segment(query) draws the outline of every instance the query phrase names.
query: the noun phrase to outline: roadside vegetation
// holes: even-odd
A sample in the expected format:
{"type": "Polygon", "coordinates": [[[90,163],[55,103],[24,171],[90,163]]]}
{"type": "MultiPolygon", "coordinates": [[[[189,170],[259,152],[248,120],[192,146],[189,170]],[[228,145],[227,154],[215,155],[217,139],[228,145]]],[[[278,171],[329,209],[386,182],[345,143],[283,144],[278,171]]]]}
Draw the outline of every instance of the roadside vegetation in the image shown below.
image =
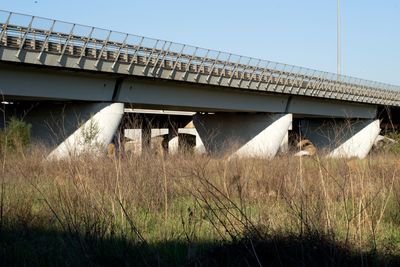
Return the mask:
{"type": "Polygon", "coordinates": [[[113,156],[95,157],[88,154],[66,160],[46,161],[47,150],[39,145],[12,144],[22,149],[4,149],[5,142],[1,151],[0,220],[0,264],[4,266],[16,265],[107,266],[291,266],[395,266],[400,264],[400,160],[396,154],[386,151],[378,151],[363,160],[353,159],[328,159],[318,156],[300,158],[287,156],[277,157],[272,160],[215,158],[187,152],[170,155],[151,150],[145,152],[140,156],[122,152],[113,156]]]}

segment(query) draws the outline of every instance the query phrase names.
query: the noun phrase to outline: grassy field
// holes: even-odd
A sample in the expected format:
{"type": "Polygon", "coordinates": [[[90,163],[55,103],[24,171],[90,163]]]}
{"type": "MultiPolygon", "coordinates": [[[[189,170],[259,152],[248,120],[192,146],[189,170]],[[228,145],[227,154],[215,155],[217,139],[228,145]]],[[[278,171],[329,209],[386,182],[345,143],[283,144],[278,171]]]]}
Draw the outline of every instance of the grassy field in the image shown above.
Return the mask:
{"type": "Polygon", "coordinates": [[[400,158],[390,154],[374,154],[363,160],[328,159],[316,156],[308,158],[278,157],[272,160],[254,159],[219,159],[194,154],[164,155],[149,151],[140,157],[130,154],[122,154],[114,157],[94,158],[89,155],[63,161],[46,161],[44,152],[37,147],[25,152],[4,153],[1,164],[0,213],[0,265],[49,265],[74,266],[78,265],[175,266],[322,266],[394,266],[400,264],[400,158]]]}

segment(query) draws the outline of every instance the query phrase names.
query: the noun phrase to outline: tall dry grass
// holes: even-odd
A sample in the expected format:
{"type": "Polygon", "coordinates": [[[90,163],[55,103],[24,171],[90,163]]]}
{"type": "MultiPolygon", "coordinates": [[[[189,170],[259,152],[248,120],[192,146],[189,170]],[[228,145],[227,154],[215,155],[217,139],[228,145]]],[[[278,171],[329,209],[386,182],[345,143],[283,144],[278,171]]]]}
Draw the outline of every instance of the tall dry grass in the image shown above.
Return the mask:
{"type": "Polygon", "coordinates": [[[0,223],[0,256],[2,264],[67,265],[85,264],[90,265],[229,265],[342,265],[353,263],[358,265],[395,264],[400,262],[400,160],[391,154],[376,154],[364,160],[327,159],[317,156],[310,158],[278,157],[272,160],[254,159],[224,159],[188,153],[173,155],[148,151],[140,155],[121,153],[111,157],[95,158],[87,154],[64,161],[47,161],[45,151],[37,146],[22,155],[15,153],[4,156],[1,174],[0,223]]]}

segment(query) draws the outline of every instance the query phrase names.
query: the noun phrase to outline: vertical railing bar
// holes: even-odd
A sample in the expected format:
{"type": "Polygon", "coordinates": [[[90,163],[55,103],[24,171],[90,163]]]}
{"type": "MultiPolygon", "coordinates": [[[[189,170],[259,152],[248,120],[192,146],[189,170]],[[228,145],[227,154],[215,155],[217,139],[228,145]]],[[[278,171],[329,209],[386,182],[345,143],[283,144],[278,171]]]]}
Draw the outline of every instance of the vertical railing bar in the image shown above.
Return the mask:
{"type": "Polygon", "coordinates": [[[170,79],[173,75],[173,73],[174,73],[177,66],[178,62],[181,58],[183,51],[186,45],[183,45],[181,50],[177,56],[176,61],[170,73],[169,77],[170,79]]]}
{"type": "Polygon", "coordinates": [[[125,46],[127,38],[128,38],[129,34],[126,34],[126,35],[121,46],[120,46],[114,62],[113,63],[111,67],[111,69],[114,69],[117,62],[119,58],[124,46],[125,46]]]}
{"type": "Polygon", "coordinates": [[[185,78],[187,73],[190,69],[190,67],[192,60],[195,58],[198,48],[199,47],[195,47],[195,50],[193,54],[187,63],[187,65],[183,74],[181,78],[181,79],[185,78]]]}
{"type": "Polygon", "coordinates": [[[334,81],[335,85],[337,84],[336,88],[335,86],[336,94],[336,98],[338,98],[339,94],[341,94],[341,98],[343,98],[344,92],[344,87],[346,86],[347,82],[347,80],[339,80],[341,81],[336,80],[334,81]]]}
{"type": "MultiPolygon", "coordinates": [[[[0,42],[2,42],[2,39],[4,35],[4,32],[8,31],[7,30],[8,25],[11,17],[13,13],[11,12],[10,12],[8,17],[5,23],[4,25],[3,23],[2,31],[0,35],[0,42]]],[[[6,46],[7,44],[7,39],[6,41],[6,46]]]]}
{"type": "Polygon", "coordinates": [[[349,78],[348,82],[347,82],[348,84],[345,88],[345,90],[344,88],[345,92],[347,95],[348,96],[350,95],[352,90],[351,90],[353,85],[352,78],[349,78]]]}
{"type": "MultiPolygon", "coordinates": [[[[315,69],[312,74],[310,75],[312,76],[308,75],[304,75],[303,81],[301,82],[303,82],[305,77],[307,76],[308,78],[309,79],[307,84],[304,90],[304,94],[306,94],[308,87],[311,83],[312,79],[313,80],[315,72],[317,71],[315,69]]],[[[301,84],[296,92],[298,93],[300,91],[302,84],[301,84]]]]}
{"type": "Polygon", "coordinates": [[[66,40],[63,48],[59,58],[58,61],[60,64],[62,59],[62,58],[67,48],[69,42],[73,34],[73,31],[76,25],[77,24],[73,24],[73,25],[70,32],[68,37],[67,40],[66,40]]]}
{"type": "Polygon", "coordinates": [[[56,22],[56,20],[54,20],[52,25],[47,35],[46,34],[46,38],[44,42],[43,43],[42,49],[41,50],[37,58],[37,60],[41,60],[40,59],[48,43],[49,38],[52,32],[56,22]]]}
{"type": "Polygon", "coordinates": [[[18,58],[20,54],[20,53],[22,50],[28,35],[31,29],[33,21],[34,21],[35,16],[32,16],[32,18],[26,31],[23,38],[18,51],[17,52],[15,56],[18,58]]]}
{"type": "MultiPolygon", "coordinates": [[[[337,91],[336,88],[338,85],[336,82],[333,78],[335,74],[331,73],[330,72],[330,76],[328,80],[328,84],[327,86],[329,90],[329,97],[332,98],[332,94],[335,93],[336,93],[336,97],[338,93],[338,89],[337,91]]],[[[342,81],[339,82],[342,83],[342,81]]]]}
{"type": "Polygon", "coordinates": [[[185,71],[188,72],[186,71],[190,70],[190,66],[192,61],[195,57],[198,49],[198,47],[196,47],[194,52],[187,64],[185,71]]]}
{"type": "Polygon", "coordinates": [[[317,77],[315,84],[314,82],[311,88],[310,86],[311,92],[311,96],[312,94],[313,96],[315,91],[319,91],[319,86],[323,80],[325,75],[325,72],[320,72],[320,74],[318,78],[317,77]]]}
{"type": "Polygon", "coordinates": [[[368,95],[367,91],[366,91],[364,86],[363,81],[362,79],[359,79],[360,89],[359,88],[361,96],[360,97],[356,99],[360,99],[359,98],[362,97],[364,102],[365,97],[368,95]]]}
{"type": "Polygon", "coordinates": [[[157,46],[159,41],[161,41],[157,39],[156,42],[151,51],[148,59],[143,69],[143,73],[145,73],[145,71],[148,65],[152,59],[153,54],[156,49],[157,46]]]}
{"type": "Polygon", "coordinates": [[[271,69],[269,69],[270,73],[270,77],[268,77],[267,83],[265,87],[266,91],[267,90],[272,80],[273,76],[273,71],[274,73],[276,66],[277,68],[278,63],[276,62],[275,61],[275,66],[271,69]]]}
{"type": "Polygon", "coordinates": [[[228,58],[224,61],[224,64],[220,75],[218,81],[217,79],[217,83],[220,83],[221,80],[224,75],[224,73],[226,66],[229,62],[230,65],[231,61],[230,63],[230,59],[232,55],[233,54],[229,54],[228,58]]]}
{"type": "Polygon", "coordinates": [[[250,62],[251,62],[252,58],[249,58],[249,60],[246,66],[243,68],[241,77],[238,82],[238,83],[239,88],[244,77],[246,71],[249,66],[250,62]]]}
{"type": "Polygon", "coordinates": [[[221,53],[219,50],[216,58],[214,61],[209,74],[207,78],[206,77],[206,82],[209,82],[209,80],[211,76],[213,71],[214,71],[215,65],[216,65],[218,60],[221,53]]]}
{"type": "MultiPolygon", "coordinates": [[[[347,78],[345,81],[344,79],[341,83],[337,83],[339,84],[336,90],[337,90],[338,94],[341,93],[343,98],[344,93],[344,89],[347,83],[347,78]]],[[[338,81],[335,81],[336,84],[338,81]]]]}
{"type": "Polygon", "coordinates": [[[194,79],[197,80],[199,75],[200,75],[201,70],[203,67],[207,57],[210,51],[210,49],[208,49],[205,55],[202,59],[202,61],[200,65],[199,69],[194,79]]]}
{"type": "Polygon", "coordinates": [[[323,78],[321,80],[317,88],[320,92],[323,91],[324,95],[325,96],[328,90],[324,89],[323,87],[323,83],[326,81],[328,81],[327,77],[329,74],[329,72],[324,72],[323,78]]]}
{"type": "Polygon", "coordinates": [[[323,77],[325,73],[326,72],[315,71],[319,73],[318,77],[314,77],[315,73],[315,72],[313,73],[312,78],[316,80],[315,81],[310,88],[311,90],[311,95],[313,95],[315,91],[319,89],[319,85],[323,79],[323,77]]]}
{"type": "Polygon", "coordinates": [[[267,61],[267,63],[265,67],[260,75],[260,80],[256,87],[258,90],[260,86],[264,77],[264,75],[266,71],[267,69],[268,71],[268,67],[271,62],[269,61],[267,61]]]}
{"type": "Polygon", "coordinates": [[[350,94],[352,98],[353,100],[354,98],[357,94],[358,87],[357,80],[358,79],[354,78],[353,79],[352,85],[350,89],[350,94]]]}
{"type": "Polygon", "coordinates": [[[79,58],[76,63],[78,65],[80,65],[81,60],[84,55],[85,55],[85,51],[88,44],[91,38],[93,32],[95,28],[93,26],[92,28],[87,39],[85,41],[84,45],[83,45],[81,53],[79,58]]]}
{"type": "Polygon", "coordinates": [[[254,68],[254,69],[250,77],[249,81],[247,85],[247,88],[249,88],[252,81],[254,77],[254,76],[256,73],[258,69],[258,67],[262,60],[260,59],[259,59],[255,67],[254,68]]]}
{"type": "MultiPolygon", "coordinates": [[[[292,85],[289,90],[290,90],[290,94],[292,92],[295,82],[297,82],[297,79],[302,69],[303,68],[299,67],[299,71],[295,74],[292,84],[292,85]]],[[[302,83],[305,77],[304,78],[304,74],[303,77],[301,81],[299,86],[301,86],[302,83]]]]}
{"type": "MultiPolygon", "coordinates": [[[[151,71],[151,73],[153,73],[156,66],[160,57],[164,52],[165,45],[167,44],[167,41],[164,41],[164,43],[161,49],[157,54],[155,61],[155,62],[151,71]]],[[[171,46],[171,41],[170,44],[171,46]]]]}
{"type": "MultiPolygon", "coordinates": [[[[284,66],[282,70],[279,75],[274,88],[274,90],[273,88],[274,92],[279,84],[281,77],[285,70],[287,66],[285,63],[284,66]]],[[[293,70],[293,67],[292,68],[293,70]]]]}
{"type": "Polygon", "coordinates": [[[32,43],[32,47],[30,47],[34,50],[36,50],[36,30],[34,29],[32,29],[32,37],[31,41],[32,43]]]}
{"type": "Polygon", "coordinates": [[[351,90],[352,88],[351,93],[352,99],[354,99],[357,95],[358,97],[359,83],[359,79],[354,78],[353,88],[352,86],[351,90]]]}
{"type": "MultiPolygon", "coordinates": [[[[286,76],[285,83],[283,84],[282,91],[283,92],[286,86],[289,79],[289,75],[287,73],[286,76]]],[[[288,73],[290,74],[294,74],[292,72],[294,67],[296,66],[292,65],[291,68],[288,73]]]]}
{"type": "Polygon", "coordinates": [[[129,73],[133,65],[133,63],[141,47],[141,45],[145,37],[142,37],[141,40],[138,45],[137,50],[136,48],[134,55],[133,53],[132,59],[129,66],[128,66],[127,70],[129,73]]]}
{"type": "MultiPolygon", "coordinates": [[[[158,67],[157,72],[156,74],[158,75],[159,74],[162,67],[163,63],[165,59],[169,53],[170,48],[171,50],[172,42],[169,42],[169,47],[168,45],[167,51],[163,52],[165,51],[161,50],[162,56],[160,62],[160,67],[158,67]]],[[[154,62],[153,72],[158,63],[158,58],[160,57],[157,57],[157,60],[155,64],[154,62]]],[[[164,46],[163,47],[164,49],[164,46]]]]}
{"type": "Polygon", "coordinates": [[[234,75],[235,75],[237,69],[240,63],[240,61],[242,57],[243,56],[239,56],[239,58],[237,62],[236,64],[235,62],[235,66],[232,72],[232,74],[229,80],[228,79],[228,84],[230,85],[234,75]]]}
{"type": "Polygon", "coordinates": [[[108,35],[105,41],[103,42],[103,46],[101,50],[100,51],[99,55],[96,62],[95,61],[94,67],[96,67],[97,68],[99,63],[106,48],[110,37],[112,32],[111,30],[110,30],[108,35]]]}
{"type": "MultiPolygon", "coordinates": [[[[171,46],[172,46],[172,42],[170,42],[170,43],[167,50],[163,55],[160,62],[160,67],[158,69],[156,74],[159,75],[160,71],[162,67],[162,64],[165,63],[165,59],[168,54],[169,54],[171,46]]],[[[156,62],[155,67],[157,63],[158,62],[156,62]]]]}

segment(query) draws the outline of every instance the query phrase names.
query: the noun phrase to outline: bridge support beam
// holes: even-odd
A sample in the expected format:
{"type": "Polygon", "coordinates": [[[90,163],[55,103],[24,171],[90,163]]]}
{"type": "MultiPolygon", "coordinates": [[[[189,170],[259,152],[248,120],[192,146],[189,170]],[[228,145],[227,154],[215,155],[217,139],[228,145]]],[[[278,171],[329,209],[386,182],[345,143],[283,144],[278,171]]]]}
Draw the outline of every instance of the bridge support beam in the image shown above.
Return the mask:
{"type": "Polygon", "coordinates": [[[204,146],[206,151],[212,155],[221,156],[255,157],[270,158],[274,157],[277,153],[292,123],[292,114],[249,113],[245,114],[237,113],[218,113],[216,114],[196,114],[194,117],[194,124],[204,146]]]}
{"type": "Polygon", "coordinates": [[[100,154],[106,153],[107,147],[113,139],[116,133],[124,112],[124,104],[120,103],[73,103],[31,102],[27,102],[22,104],[10,105],[10,111],[7,115],[12,116],[23,117],[24,120],[32,125],[31,133],[32,141],[41,143],[53,149],[48,156],[49,159],[60,159],[86,152],[100,154]]]}
{"type": "Polygon", "coordinates": [[[348,158],[354,157],[361,158],[365,158],[371,149],[380,131],[380,120],[334,120],[312,119],[302,120],[302,132],[304,136],[312,142],[318,151],[326,152],[328,157],[337,158],[343,157],[348,158]]]}

